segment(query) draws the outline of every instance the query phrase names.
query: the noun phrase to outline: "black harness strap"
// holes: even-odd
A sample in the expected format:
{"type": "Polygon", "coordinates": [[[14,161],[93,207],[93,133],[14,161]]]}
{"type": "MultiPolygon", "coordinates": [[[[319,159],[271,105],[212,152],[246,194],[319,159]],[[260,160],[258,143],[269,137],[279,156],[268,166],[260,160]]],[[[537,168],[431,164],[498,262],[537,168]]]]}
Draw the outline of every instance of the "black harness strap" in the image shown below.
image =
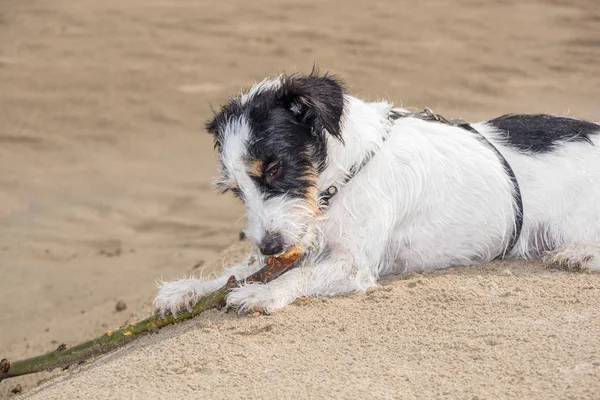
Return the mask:
{"type": "MultiPolygon", "coordinates": [[[[522,230],[524,214],[522,198],[519,184],[515,174],[509,163],[496,147],[484,136],[474,128],[468,122],[461,120],[448,120],[442,116],[425,107],[422,112],[405,113],[394,110],[389,111],[388,117],[392,122],[400,118],[417,118],[426,121],[436,122],[458,127],[473,133],[477,135],[478,140],[494,152],[501,163],[513,186],[513,196],[515,207],[515,226],[510,239],[506,247],[497,258],[503,258],[512,251],[519,239],[522,230]]],[[[332,185],[322,192],[319,196],[321,208],[325,208],[329,206],[330,201],[339,191],[338,186],[332,185]]],[[[352,168],[339,187],[343,187],[366,165],[375,154],[375,152],[371,152],[358,167],[352,168]]]]}

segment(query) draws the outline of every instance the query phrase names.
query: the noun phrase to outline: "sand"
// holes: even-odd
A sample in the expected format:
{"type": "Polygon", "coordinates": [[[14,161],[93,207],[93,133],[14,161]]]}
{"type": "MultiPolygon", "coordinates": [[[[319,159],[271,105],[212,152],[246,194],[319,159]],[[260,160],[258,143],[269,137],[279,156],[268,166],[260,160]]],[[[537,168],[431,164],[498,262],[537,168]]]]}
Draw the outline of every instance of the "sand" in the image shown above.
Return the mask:
{"type": "MultiPolygon", "coordinates": [[[[155,278],[173,279],[197,271],[217,271],[240,256],[246,244],[237,244],[242,208],[233,197],[215,195],[211,185],[216,165],[211,139],[202,129],[210,104],[217,105],[249,82],[283,71],[308,71],[314,63],[343,77],[352,93],[371,99],[385,98],[410,107],[428,106],[449,118],[484,119],[508,112],[549,112],[600,120],[600,11],[595,0],[555,1],[318,1],[204,2],[164,0],[9,0],[0,3],[0,357],[18,359],[54,349],[61,343],[74,344],[146,315],[151,309],[155,278]],[[128,306],[121,312],[114,308],[120,299],[128,306]]],[[[288,308],[269,317],[247,317],[215,312],[149,337],[82,367],[0,382],[0,398],[14,396],[9,392],[19,383],[30,398],[270,398],[307,397],[598,398],[600,391],[600,275],[549,270],[537,263],[510,263],[419,274],[384,281],[378,290],[288,308]]]]}

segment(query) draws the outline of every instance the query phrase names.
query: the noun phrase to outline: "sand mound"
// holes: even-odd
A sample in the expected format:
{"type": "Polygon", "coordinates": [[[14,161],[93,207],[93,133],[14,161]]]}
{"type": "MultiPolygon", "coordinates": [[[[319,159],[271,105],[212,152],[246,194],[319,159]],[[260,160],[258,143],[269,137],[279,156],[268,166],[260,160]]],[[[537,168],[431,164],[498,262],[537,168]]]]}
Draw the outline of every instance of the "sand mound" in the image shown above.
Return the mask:
{"type": "Polygon", "coordinates": [[[65,373],[35,389],[28,398],[154,398],[226,399],[237,398],[438,398],[442,397],[477,398],[580,398],[597,396],[600,382],[600,348],[597,344],[600,331],[600,274],[577,274],[548,270],[535,263],[497,263],[486,266],[410,275],[402,278],[384,280],[378,289],[342,297],[301,302],[270,316],[253,317],[213,311],[180,326],[169,328],[69,373],[65,373]]]}

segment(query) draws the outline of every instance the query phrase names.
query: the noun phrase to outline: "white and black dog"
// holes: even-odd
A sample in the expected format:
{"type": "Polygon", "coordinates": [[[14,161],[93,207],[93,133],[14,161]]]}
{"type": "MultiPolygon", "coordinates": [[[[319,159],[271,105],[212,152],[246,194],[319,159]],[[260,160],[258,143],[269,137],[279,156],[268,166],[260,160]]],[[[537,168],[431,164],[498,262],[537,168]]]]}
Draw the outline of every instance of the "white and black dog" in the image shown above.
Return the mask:
{"type": "Polygon", "coordinates": [[[485,263],[498,257],[546,257],[547,261],[591,269],[600,268],[600,125],[573,118],[542,115],[506,115],[489,121],[471,124],[447,121],[428,111],[414,114],[385,102],[366,102],[348,94],[336,78],[314,72],[308,75],[284,75],[255,84],[250,90],[230,100],[207,125],[221,157],[221,176],[217,185],[223,192],[230,191],[244,202],[248,224],[244,234],[251,239],[254,249],[245,262],[230,268],[215,280],[185,279],[163,283],[154,303],[162,313],[184,310],[199,297],[222,286],[232,274],[242,280],[263,266],[265,256],[279,254],[298,244],[307,254],[303,264],[267,284],[245,284],[229,293],[227,302],[241,310],[275,311],[300,297],[330,296],[375,287],[380,276],[418,270],[485,263]]]}

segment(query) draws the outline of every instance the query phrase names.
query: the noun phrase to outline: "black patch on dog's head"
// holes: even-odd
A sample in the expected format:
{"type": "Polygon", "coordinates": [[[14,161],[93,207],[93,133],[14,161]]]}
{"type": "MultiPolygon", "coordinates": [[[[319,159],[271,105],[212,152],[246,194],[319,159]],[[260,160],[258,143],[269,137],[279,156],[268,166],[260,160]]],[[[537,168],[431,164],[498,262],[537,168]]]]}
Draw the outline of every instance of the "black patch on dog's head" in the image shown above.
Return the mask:
{"type": "Polygon", "coordinates": [[[298,122],[304,126],[311,127],[314,134],[321,135],[328,133],[341,141],[341,120],[344,108],[343,86],[337,79],[328,75],[320,76],[314,71],[308,76],[291,76],[284,79],[279,93],[274,94],[282,106],[292,112],[298,122]]]}
{"type": "Polygon", "coordinates": [[[542,114],[530,115],[510,114],[488,121],[489,124],[502,131],[507,144],[523,152],[536,153],[546,153],[551,152],[558,148],[562,143],[577,141],[592,143],[591,136],[600,132],[600,125],[590,122],[573,118],[553,116],[542,114]]]}
{"type": "Polygon", "coordinates": [[[315,186],[317,176],[326,166],[326,144],[328,134],[341,141],[342,117],[344,109],[344,90],[342,84],[331,75],[320,75],[315,71],[308,75],[294,75],[281,77],[278,85],[265,85],[242,102],[242,97],[234,98],[216,114],[212,120],[207,123],[206,129],[215,136],[215,146],[222,152],[222,135],[227,124],[237,118],[244,118],[250,126],[250,136],[247,143],[248,168],[258,187],[269,196],[284,194],[296,197],[307,196],[315,186]],[[277,174],[272,174],[273,166],[278,166],[277,174]]]}

